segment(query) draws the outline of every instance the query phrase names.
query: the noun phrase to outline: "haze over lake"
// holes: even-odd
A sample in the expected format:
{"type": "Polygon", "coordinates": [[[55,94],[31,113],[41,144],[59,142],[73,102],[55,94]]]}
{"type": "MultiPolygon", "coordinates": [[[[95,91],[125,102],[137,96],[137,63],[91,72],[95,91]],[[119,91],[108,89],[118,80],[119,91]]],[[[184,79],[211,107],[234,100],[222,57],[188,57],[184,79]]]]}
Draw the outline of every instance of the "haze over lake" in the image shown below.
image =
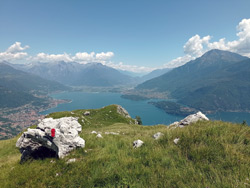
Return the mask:
{"type": "MultiPolygon", "coordinates": [[[[117,104],[123,106],[129,113],[132,118],[135,118],[135,116],[140,116],[142,120],[144,125],[149,125],[164,124],[168,125],[176,121],[178,121],[184,118],[184,116],[179,116],[168,114],[152,105],[147,103],[150,101],[135,101],[121,98],[121,94],[117,93],[100,93],[78,92],[65,92],[61,93],[53,94],[50,96],[57,99],[67,99],[73,101],[69,103],[59,104],[57,107],[49,109],[40,113],[44,114],[48,114],[53,112],[64,111],[70,111],[78,109],[94,109],[101,108],[105,106],[113,104],[117,104]]],[[[219,120],[242,123],[244,119],[249,125],[250,121],[250,113],[232,112],[218,112],[220,113],[206,115],[213,120],[219,120]]],[[[156,100],[151,100],[152,101],[156,100]]]]}

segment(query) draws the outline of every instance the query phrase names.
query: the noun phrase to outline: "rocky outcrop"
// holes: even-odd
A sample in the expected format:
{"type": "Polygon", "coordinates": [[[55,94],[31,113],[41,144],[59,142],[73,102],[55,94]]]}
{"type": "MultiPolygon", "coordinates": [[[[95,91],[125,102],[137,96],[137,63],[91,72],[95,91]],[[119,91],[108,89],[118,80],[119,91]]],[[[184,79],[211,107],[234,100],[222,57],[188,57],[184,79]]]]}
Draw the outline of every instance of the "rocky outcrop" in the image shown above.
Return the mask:
{"type": "Polygon", "coordinates": [[[179,128],[181,128],[186,126],[192,123],[194,123],[198,121],[207,121],[209,120],[203,113],[199,112],[195,113],[197,114],[192,114],[188,116],[179,122],[175,122],[168,127],[173,128],[181,127],[179,128]]]}
{"type": "Polygon", "coordinates": [[[62,158],[75,148],[80,147],[82,148],[85,147],[85,142],[78,134],[82,129],[80,124],[78,123],[77,118],[71,117],[65,117],[59,119],[47,118],[43,119],[38,125],[36,129],[29,129],[21,135],[16,144],[22,154],[21,158],[21,162],[26,160],[30,158],[38,158],[55,157],[62,158]]]}
{"type": "Polygon", "coordinates": [[[125,109],[121,106],[120,105],[116,105],[117,107],[117,113],[118,113],[123,116],[127,118],[131,118],[129,114],[126,109],[125,109]]]}

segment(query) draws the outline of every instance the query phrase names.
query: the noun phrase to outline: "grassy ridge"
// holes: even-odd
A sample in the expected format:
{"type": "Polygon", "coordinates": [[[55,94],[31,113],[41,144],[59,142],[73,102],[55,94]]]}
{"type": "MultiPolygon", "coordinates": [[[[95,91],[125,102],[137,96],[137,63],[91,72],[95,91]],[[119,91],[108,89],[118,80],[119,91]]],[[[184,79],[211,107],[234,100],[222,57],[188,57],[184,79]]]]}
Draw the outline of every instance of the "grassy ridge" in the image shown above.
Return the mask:
{"type": "MultiPolygon", "coordinates": [[[[164,126],[142,126],[130,124],[128,118],[128,123],[123,123],[124,119],[113,111],[108,116],[106,112],[112,111],[115,106],[110,106],[98,111],[104,114],[99,116],[93,111],[90,116],[86,116],[87,120],[83,125],[83,130],[80,136],[86,140],[86,147],[83,149],[77,149],[65,158],[60,160],[52,159],[30,161],[24,164],[19,164],[20,156],[19,152],[15,147],[15,143],[17,138],[0,142],[0,187],[210,187],[250,187],[250,127],[238,124],[234,124],[216,121],[214,122],[198,122],[182,129],[169,129],[164,126]],[[132,142],[137,139],[144,140],[144,144],[141,148],[133,149],[132,142]],[[165,135],[158,140],[153,140],[152,135],[157,132],[161,132],[165,135]],[[89,133],[94,130],[102,132],[103,138],[96,138],[96,135],[89,133]],[[106,135],[103,133],[112,131],[121,133],[118,135],[106,135]],[[76,158],[77,162],[68,164],[66,163],[69,158],[76,158]],[[178,136],[180,139],[177,145],[172,141],[178,136]],[[111,116],[117,117],[116,123],[112,123],[111,116]],[[103,119],[102,123],[96,121],[98,119],[103,119]]],[[[62,115],[69,113],[72,115],[82,114],[81,110],[72,112],[63,112],[62,115]]],[[[61,116],[58,114],[52,114],[52,116],[61,116]]]]}

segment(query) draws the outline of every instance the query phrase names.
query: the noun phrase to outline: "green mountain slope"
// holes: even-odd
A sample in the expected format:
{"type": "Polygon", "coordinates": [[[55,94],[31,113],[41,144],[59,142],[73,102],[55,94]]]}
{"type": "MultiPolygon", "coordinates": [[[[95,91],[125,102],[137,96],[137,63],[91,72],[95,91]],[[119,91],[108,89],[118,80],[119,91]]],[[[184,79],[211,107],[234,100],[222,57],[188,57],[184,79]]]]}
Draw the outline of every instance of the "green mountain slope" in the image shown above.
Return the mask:
{"type": "Polygon", "coordinates": [[[11,90],[7,88],[0,86],[0,108],[7,108],[5,107],[13,108],[27,104],[31,102],[42,102],[43,100],[33,96],[31,94],[20,91],[11,90]]]}
{"type": "Polygon", "coordinates": [[[143,126],[130,124],[131,119],[127,119],[116,113],[115,106],[109,106],[104,108],[96,110],[90,110],[90,116],[85,116],[86,120],[84,125],[81,119],[83,118],[82,113],[87,110],[78,110],[70,112],[65,112],[55,113],[49,116],[57,117],[70,116],[68,115],[78,116],[84,130],[80,135],[86,142],[86,147],[83,149],[77,149],[64,159],[51,159],[29,161],[23,164],[19,164],[21,154],[15,146],[17,137],[10,140],[0,141],[0,183],[0,187],[171,187],[175,188],[186,187],[240,187],[244,188],[249,187],[250,183],[250,127],[244,125],[227,123],[218,121],[198,122],[185,128],[169,129],[165,126],[143,126]],[[134,149],[132,143],[138,139],[144,140],[144,144],[141,148],[134,149]],[[151,136],[157,132],[161,132],[165,135],[158,140],[154,140],[151,136]],[[96,138],[95,134],[90,133],[94,130],[98,132],[102,132],[103,138],[96,138]],[[121,133],[118,135],[107,135],[103,132],[112,132],[121,133]],[[67,164],[68,159],[75,158],[76,162],[67,164]],[[178,137],[180,139],[177,145],[172,141],[178,137]]]}
{"type": "Polygon", "coordinates": [[[42,95],[46,95],[50,92],[61,91],[69,89],[69,88],[59,83],[52,81],[46,80],[34,75],[15,69],[8,65],[4,63],[0,63],[0,108],[9,107],[16,107],[24,105],[33,102],[37,104],[45,102],[43,101],[45,100],[34,96],[34,94],[42,95]]]}
{"type": "Polygon", "coordinates": [[[69,88],[57,82],[44,79],[38,76],[28,73],[15,69],[12,67],[4,63],[0,63],[0,85],[13,90],[26,91],[30,91],[35,90],[38,92],[46,93],[55,91],[60,90],[65,90],[69,88]]]}
{"type": "Polygon", "coordinates": [[[250,59],[231,52],[216,50],[211,50],[201,57],[173,70],[170,72],[151,80],[137,86],[135,90],[150,90],[160,92],[168,92],[172,98],[176,99],[181,103],[185,104],[203,111],[217,110],[230,111],[230,110],[237,111],[245,111],[250,110],[250,100],[248,99],[250,82],[250,59]]]}

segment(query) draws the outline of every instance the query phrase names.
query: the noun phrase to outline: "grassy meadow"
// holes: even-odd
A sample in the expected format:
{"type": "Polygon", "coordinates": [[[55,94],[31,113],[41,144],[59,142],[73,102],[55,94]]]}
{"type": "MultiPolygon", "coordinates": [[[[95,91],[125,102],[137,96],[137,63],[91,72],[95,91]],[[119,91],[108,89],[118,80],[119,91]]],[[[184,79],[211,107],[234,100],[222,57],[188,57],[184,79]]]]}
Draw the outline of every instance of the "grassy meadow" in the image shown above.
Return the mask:
{"type": "Polygon", "coordinates": [[[59,118],[69,116],[79,117],[79,122],[82,126],[83,131],[79,134],[86,142],[85,148],[75,150],[69,155],[62,159],[49,158],[44,160],[36,160],[28,161],[22,164],[19,163],[21,154],[15,144],[20,135],[12,139],[0,141],[0,188],[11,187],[61,187],[136,187],[168,187],[175,188],[187,187],[194,188],[243,187],[250,187],[250,127],[246,125],[229,123],[218,121],[199,122],[183,128],[170,129],[164,125],[149,126],[135,125],[133,120],[122,116],[116,112],[116,106],[112,105],[101,109],[90,110],[90,116],[82,116],[86,110],[77,110],[70,112],[62,112],[50,114],[49,117],[59,118]],[[144,142],[143,146],[137,149],[133,148],[133,141],[139,139],[144,142]],[[160,131],[164,134],[160,139],[156,140],[151,136],[160,131]],[[101,133],[104,138],[97,138],[95,134],[90,134],[93,130],[101,133]],[[66,163],[70,158],[75,158],[77,162],[71,163],[66,163]],[[174,138],[180,138],[178,145],[173,142],[174,138]],[[112,132],[119,133],[119,135],[104,134],[107,132],[112,132]]]}

